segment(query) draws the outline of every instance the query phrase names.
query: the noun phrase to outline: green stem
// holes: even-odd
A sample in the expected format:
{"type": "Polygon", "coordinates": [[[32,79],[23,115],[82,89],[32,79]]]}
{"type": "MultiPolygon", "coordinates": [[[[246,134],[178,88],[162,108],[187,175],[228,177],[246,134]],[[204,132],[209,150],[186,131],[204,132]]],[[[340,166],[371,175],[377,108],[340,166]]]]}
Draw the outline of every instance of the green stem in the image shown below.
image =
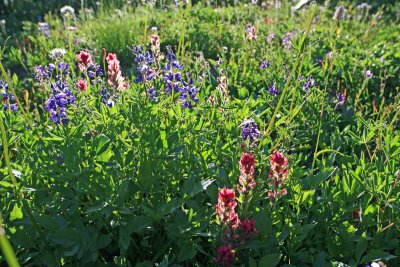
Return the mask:
{"type": "Polygon", "coordinates": [[[20,265],[16,257],[13,249],[6,235],[5,230],[2,223],[2,216],[0,212],[0,247],[3,254],[7,263],[10,267],[19,267],[20,265]]]}
{"type": "MultiPolygon", "coordinates": [[[[326,65],[327,74],[326,77],[325,81],[325,85],[323,93],[322,105],[320,115],[320,119],[318,128],[317,139],[313,156],[313,159],[311,169],[311,173],[313,173],[316,160],[317,156],[321,153],[317,153],[319,144],[322,126],[323,117],[325,105],[325,95],[327,90],[329,78],[331,73],[333,70],[333,64],[334,58],[329,62],[330,66],[326,65]]],[[[337,35],[334,41],[333,53],[334,57],[336,53],[336,47],[337,35]]],[[[338,22],[337,27],[337,28],[335,32],[338,33],[340,26],[338,22]]],[[[328,64],[328,62],[325,63],[328,64]]]]}
{"type": "Polygon", "coordinates": [[[289,87],[292,78],[303,58],[302,55],[304,52],[306,40],[308,37],[311,28],[312,22],[316,14],[317,9],[316,4],[313,8],[312,14],[309,22],[307,28],[305,35],[301,43],[300,50],[297,56],[297,58],[294,66],[286,82],[278,103],[271,118],[271,120],[266,130],[265,129],[264,138],[265,138],[269,135],[272,130],[274,126],[274,122],[277,114],[279,111],[289,87]]]}

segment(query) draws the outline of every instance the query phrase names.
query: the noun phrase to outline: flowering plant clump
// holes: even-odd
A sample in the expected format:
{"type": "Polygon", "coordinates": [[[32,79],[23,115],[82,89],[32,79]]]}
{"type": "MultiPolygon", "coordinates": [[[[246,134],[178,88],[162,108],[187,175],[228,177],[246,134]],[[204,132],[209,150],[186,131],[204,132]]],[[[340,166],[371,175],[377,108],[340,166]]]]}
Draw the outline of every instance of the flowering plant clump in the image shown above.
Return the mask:
{"type": "MultiPolygon", "coordinates": [[[[246,243],[252,240],[258,233],[258,231],[255,226],[255,220],[246,217],[241,221],[235,210],[237,206],[235,191],[236,190],[224,188],[218,192],[218,202],[216,206],[216,212],[220,222],[222,222],[225,227],[221,240],[223,244],[217,249],[217,254],[216,263],[220,266],[231,266],[231,265],[235,259],[235,254],[229,253],[235,248],[246,245],[246,243]]],[[[237,187],[239,193],[243,196],[240,201],[243,206],[247,206],[252,190],[256,187],[256,182],[254,181],[255,161],[254,156],[247,153],[244,153],[241,157],[239,162],[240,174],[237,187]]]]}
{"type": "Polygon", "coordinates": [[[344,104],[346,101],[346,97],[343,93],[339,92],[337,95],[337,103],[340,104],[344,104]]]}
{"type": "Polygon", "coordinates": [[[398,266],[400,226],[400,129],[399,52],[396,15],[398,3],[359,5],[349,0],[339,1],[348,12],[349,22],[331,19],[335,10],[331,5],[320,6],[314,1],[251,0],[257,6],[218,1],[206,6],[199,1],[72,1],[60,11],[53,1],[22,1],[0,0],[4,4],[0,10],[0,201],[0,239],[11,244],[7,258],[0,254],[0,266],[17,266],[8,256],[27,266],[271,266],[398,266]],[[167,7],[175,2],[179,7],[175,9],[167,7]]]}
{"type": "Polygon", "coordinates": [[[216,63],[216,68],[219,69],[219,75],[217,79],[218,83],[216,90],[217,91],[219,95],[221,100],[221,104],[224,105],[229,101],[229,95],[228,78],[224,68],[221,67],[222,63],[222,59],[220,58],[216,63]]]}
{"type": "Polygon", "coordinates": [[[272,33],[268,35],[267,38],[266,37],[268,43],[270,44],[274,41],[275,37],[275,35],[276,34],[272,33]]]}
{"type": "Polygon", "coordinates": [[[16,103],[12,103],[16,101],[15,97],[12,92],[9,91],[9,85],[2,80],[0,80],[0,94],[4,101],[4,111],[10,110],[14,111],[18,110],[18,106],[16,103]]]}
{"type": "Polygon", "coordinates": [[[92,78],[95,82],[97,77],[101,77],[103,76],[103,72],[101,69],[100,65],[97,65],[93,62],[92,57],[90,53],[82,50],[77,56],[78,62],[78,67],[79,71],[83,74],[83,79],[78,80],[77,85],[78,89],[81,91],[87,91],[88,85],[88,81],[91,81],[92,78]]]}
{"type": "Polygon", "coordinates": [[[55,65],[53,64],[49,64],[49,66],[41,66],[43,65],[36,66],[34,67],[35,75],[34,77],[40,86],[41,85],[47,82],[51,79],[52,75],[52,71],[55,67],[55,65]]]}
{"type": "Polygon", "coordinates": [[[270,182],[267,184],[270,186],[270,190],[268,193],[269,198],[274,204],[278,198],[287,194],[287,189],[283,187],[288,177],[288,161],[282,153],[277,150],[275,150],[271,155],[269,159],[270,169],[268,175],[270,182]]]}

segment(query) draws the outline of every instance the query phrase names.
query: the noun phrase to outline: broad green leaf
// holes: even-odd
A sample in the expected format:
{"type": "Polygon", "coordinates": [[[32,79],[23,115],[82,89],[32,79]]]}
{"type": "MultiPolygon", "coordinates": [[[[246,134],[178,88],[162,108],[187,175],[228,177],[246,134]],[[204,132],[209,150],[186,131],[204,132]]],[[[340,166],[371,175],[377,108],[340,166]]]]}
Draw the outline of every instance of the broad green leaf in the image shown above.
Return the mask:
{"type": "Polygon", "coordinates": [[[279,253],[273,253],[262,257],[258,264],[258,266],[262,267],[264,266],[273,267],[277,266],[280,260],[281,254],[279,253]]]}

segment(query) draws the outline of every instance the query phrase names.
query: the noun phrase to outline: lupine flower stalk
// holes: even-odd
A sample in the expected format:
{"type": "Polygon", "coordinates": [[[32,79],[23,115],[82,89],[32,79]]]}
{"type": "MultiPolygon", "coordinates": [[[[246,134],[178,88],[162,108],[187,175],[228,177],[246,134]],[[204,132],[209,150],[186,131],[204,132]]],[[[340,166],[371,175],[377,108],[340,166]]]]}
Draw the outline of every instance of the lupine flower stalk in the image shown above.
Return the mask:
{"type": "Polygon", "coordinates": [[[279,94],[279,90],[277,89],[277,85],[275,81],[272,86],[269,88],[267,92],[272,95],[277,95],[279,94]]]}
{"type": "Polygon", "coordinates": [[[285,33],[282,39],[282,45],[283,45],[285,49],[290,50],[292,49],[292,43],[290,39],[290,37],[294,34],[290,32],[289,31],[286,35],[285,33]]]}
{"type": "Polygon", "coordinates": [[[182,103],[182,105],[181,103],[182,108],[187,108],[192,109],[192,101],[194,102],[198,102],[199,100],[196,95],[199,90],[195,87],[194,86],[194,80],[191,74],[189,73],[187,74],[188,82],[184,81],[182,81],[182,87],[179,87],[178,89],[180,93],[180,99],[182,103]]]}
{"type": "Polygon", "coordinates": [[[270,62],[264,58],[263,58],[259,67],[261,69],[265,69],[269,67],[270,67],[270,62]]]}
{"type": "Polygon", "coordinates": [[[18,110],[18,105],[15,103],[16,99],[12,92],[9,91],[9,85],[2,80],[0,80],[0,96],[3,98],[4,102],[4,111],[9,111],[7,110],[14,111],[18,110]]]}
{"type": "Polygon", "coordinates": [[[38,31],[43,34],[47,36],[48,37],[50,37],[51,33],[50,31],[49,24],[46,22],[39,22],[38,25],[38,31]]]}
{"type": "Polygon", "coordinates": [[[73,96],[71,91],[68,86],[68,82],[63,82],[59,76],[55,83],[51,83],[51,87],[53,92],[45,103],[45,109],[50,112],[50,120],[58,124],[65,125],[69,123],[69,120],[67,114],[67,110],[70,105],[76,105],[76,100],[75,96],[73,96]]]}
{"type": "Polygon", "coordinates": [[[256,140],[258,139],[260,133],[258,128],[254,120],[250,119],[244,119],[241,125],[240,125],[242,133],[242,139],[245,140],[249,140],[250,143],[252,143],[256,140]]]}
{"type": "Polygon", "coordinates": [[[167,58],[168,60],[164,68],[164,75],[163,80],[165,83],[166,88],[165,89],[165,93],[170,93],[176,91],[180,91],[180,88],[182,79],[182,75],[180,71],[182,68],[183,70],[183,64],[176,60],[176,57],[171,48],[171,47],[167,46],[167,58]]]}

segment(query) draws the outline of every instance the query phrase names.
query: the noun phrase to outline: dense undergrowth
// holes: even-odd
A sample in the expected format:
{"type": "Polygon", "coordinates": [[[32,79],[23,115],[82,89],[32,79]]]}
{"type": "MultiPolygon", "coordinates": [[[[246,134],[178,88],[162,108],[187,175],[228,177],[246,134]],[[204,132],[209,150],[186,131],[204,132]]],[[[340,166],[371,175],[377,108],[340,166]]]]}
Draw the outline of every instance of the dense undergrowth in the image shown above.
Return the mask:
{"type": "MultiPolygon", "coordinates": [[[[1,224],[7,235],[0,234],[3,253],[9,251],[5,245],[7,236],[18,260],[22,266],[211,266],[362,266],[380,260],[388,266],[399,266],[400,181],[399,18],[386,15],[397,13],[399,5],[369,7],[338,2],[347,8],[343,20],[333,20],[335,9],[329,4],[308,5],[296,12],[290,11],[290,3],[284,2],[280,5],[243,5],[214,8],[202,4],[161,7],[152,5],[100,7],[46,14],[42,21],[24,21],[23,30],[10,35],[4,23],[1,37],[1,94],[5,107],[1,112],[2,154],[0,158],[1,224]]],[[[0,263],[10,258],[1,254],[0,263]]]]}

